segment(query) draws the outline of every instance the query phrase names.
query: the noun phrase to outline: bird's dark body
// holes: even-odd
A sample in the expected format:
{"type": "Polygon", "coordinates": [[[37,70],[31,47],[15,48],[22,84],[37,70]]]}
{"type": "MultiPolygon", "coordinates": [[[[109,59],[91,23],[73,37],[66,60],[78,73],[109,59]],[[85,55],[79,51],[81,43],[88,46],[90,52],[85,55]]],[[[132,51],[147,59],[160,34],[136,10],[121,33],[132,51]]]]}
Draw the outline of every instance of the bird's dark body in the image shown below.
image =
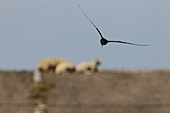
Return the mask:
{"type": "Polygon", "coordinates": [[[102,46],[107,44],[108,42],[109,41],[104,38],[102,38],[101,37],[100,42],[102,46]]]}

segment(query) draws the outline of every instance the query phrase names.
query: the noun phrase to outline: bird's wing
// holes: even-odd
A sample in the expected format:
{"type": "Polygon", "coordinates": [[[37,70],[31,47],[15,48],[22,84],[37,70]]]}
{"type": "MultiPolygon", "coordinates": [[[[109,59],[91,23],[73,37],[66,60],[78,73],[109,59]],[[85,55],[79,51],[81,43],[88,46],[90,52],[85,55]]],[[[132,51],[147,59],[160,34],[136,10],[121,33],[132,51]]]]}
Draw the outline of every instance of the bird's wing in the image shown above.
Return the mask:
{"type": "Polygon", "coordinates": [[[139,46],[148,46],[150,45],[138,44],[137,44],[129,42],[122,41],[116,40],[110,40],[107,42],[111,42],[120,43],[127,44],[139,46]]]}
{"type": "Polygon", "coordinates": [[[96,26],[88,17],[84,12],[79,4],[78,5],[84,15],[91,23],[96,29],[97,30],[101,37],[102,38],[103,38],[102,34],[98,28],[96,26]]]}

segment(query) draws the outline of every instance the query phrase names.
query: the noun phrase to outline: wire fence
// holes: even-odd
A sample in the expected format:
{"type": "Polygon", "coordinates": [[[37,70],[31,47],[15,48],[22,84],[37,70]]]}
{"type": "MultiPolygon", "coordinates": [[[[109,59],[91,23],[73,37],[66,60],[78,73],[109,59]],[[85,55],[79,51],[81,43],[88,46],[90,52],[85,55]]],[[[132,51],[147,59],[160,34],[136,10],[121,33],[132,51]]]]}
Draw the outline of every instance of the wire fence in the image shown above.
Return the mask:
{"type": "Polygon", "coordinates": [[[48,102],[47,107],[44,112],[36,112],[35,106],[29,103],[7,103],[3,102],[5,103],[0,103],[0,113],[105,113],[123,113],[127,112],[134,113],[170,113],[170,104],[157,103],[149,104],[65,104],[49,103],[48,102]]]}
{"type": "MultiPolygon", "coordinates": [[[[161,103],[145,104],[60,104],[52,103],[48,103],[47,105],[48,107],[63,108],[169,108],[170,110],[170,103],[161,103]]],[[[8,102],[7,103],[5,102],[1,103],[0,102],[0,107],[34,107],[33,104],[29,103],[16,103],[12,102],[14,103],[10,102],[12,103],[8,102]]]]}

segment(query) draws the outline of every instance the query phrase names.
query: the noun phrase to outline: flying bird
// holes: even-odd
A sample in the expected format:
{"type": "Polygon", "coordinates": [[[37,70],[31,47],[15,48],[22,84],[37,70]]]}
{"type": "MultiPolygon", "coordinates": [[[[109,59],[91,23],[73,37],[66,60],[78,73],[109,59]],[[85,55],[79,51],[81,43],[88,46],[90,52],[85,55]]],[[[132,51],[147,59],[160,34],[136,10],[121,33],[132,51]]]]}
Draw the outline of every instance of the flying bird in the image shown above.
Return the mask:
{"type": "Polygon", "coordinates": [[[107,44],[111,42],[120,43],[133,45],[140,46],[148,46],[150,45],[137,44],[129,42],[122,41],[118,40],[107,40],[107,39],[103,37],[102,33],[100,31],[96,26],[88,17],[84,12],[79,4],[78,5],[81,11],[84,15],[91,23],[95,28],[99,34],[101,38],[100,41],[100,42],[102,46],[107,44]]]}

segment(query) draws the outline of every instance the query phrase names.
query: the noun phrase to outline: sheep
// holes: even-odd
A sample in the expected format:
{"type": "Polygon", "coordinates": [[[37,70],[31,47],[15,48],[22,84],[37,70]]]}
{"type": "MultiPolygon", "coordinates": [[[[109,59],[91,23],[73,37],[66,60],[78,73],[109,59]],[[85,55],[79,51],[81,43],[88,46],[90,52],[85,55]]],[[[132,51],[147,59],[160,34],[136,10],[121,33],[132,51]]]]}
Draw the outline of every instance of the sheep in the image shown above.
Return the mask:
{"type": "Polygon", "coordinates": [[[68,73],[72,73],[75,72],[75,66],[70,62],[62,62],[58,64],[55,69],[55,73],[56,75],[60,75],[68,73]]]}
{"type": "Polygon", "coordinates": [[[89,62],[83,62],[77,65],[76,68],[76,72],[78,73],[91,74],[98,71],[98,68],[97,67],[101,64],[99,60],[97,59],[94,60],[89,62]]]}
{"type": "Polygon", "coordinates": [[[70,62],[68,60],[61,58],[47,58],[40,60],[37,65],[38,70],[40,70],[42,72],[54,72],[55,70],[55,68],[59,63],[64,62],[70,62]]]}

